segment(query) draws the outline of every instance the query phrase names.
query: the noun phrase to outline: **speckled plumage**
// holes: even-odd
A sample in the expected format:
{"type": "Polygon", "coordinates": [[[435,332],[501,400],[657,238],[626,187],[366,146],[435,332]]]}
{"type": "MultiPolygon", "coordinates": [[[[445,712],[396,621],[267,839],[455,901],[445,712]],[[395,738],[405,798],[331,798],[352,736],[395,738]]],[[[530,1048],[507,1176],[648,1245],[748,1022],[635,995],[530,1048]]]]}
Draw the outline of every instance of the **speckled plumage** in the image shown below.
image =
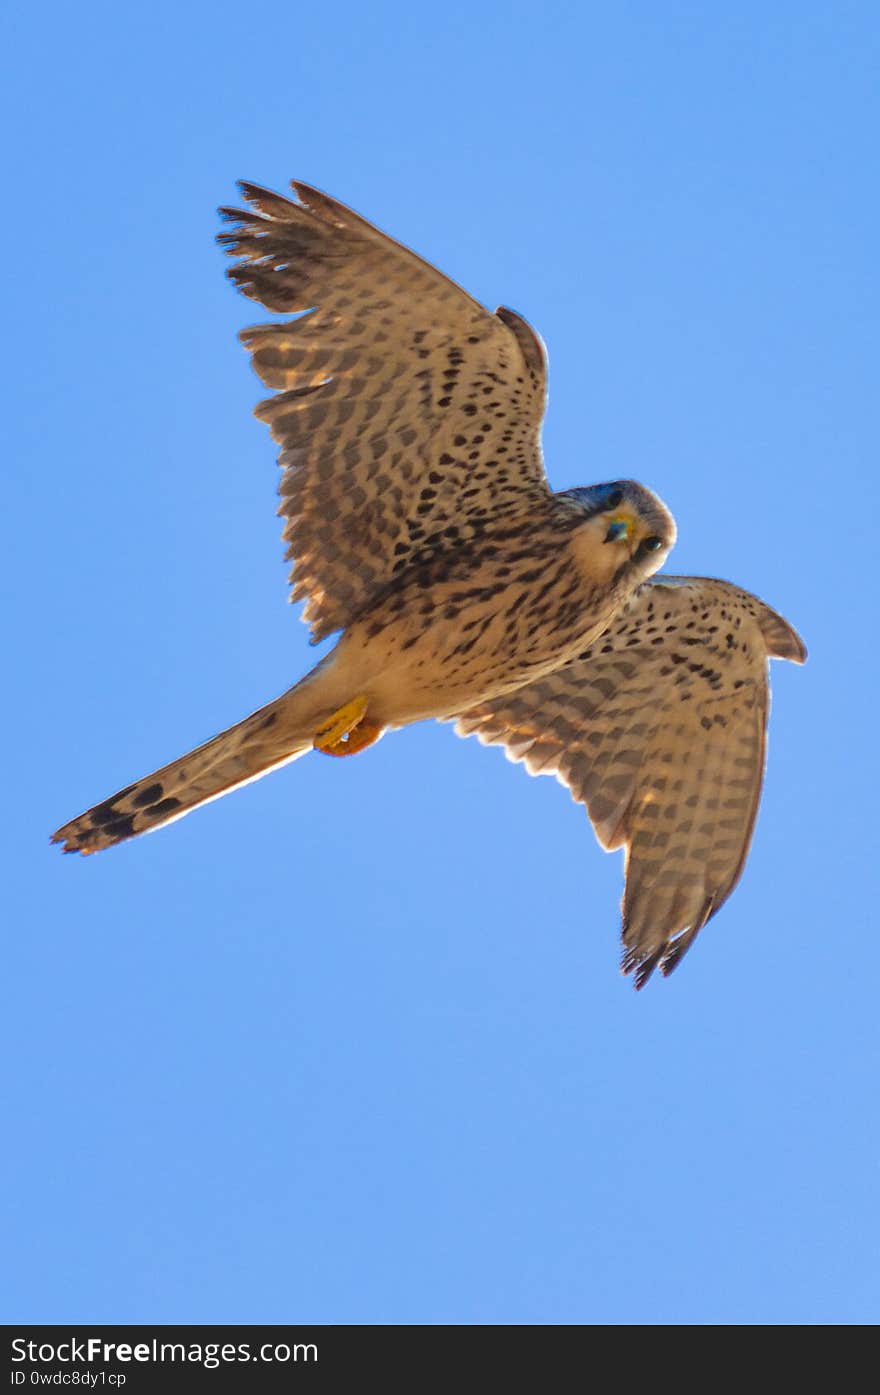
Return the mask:
{"type": "Polygon", "coordinates": [[[538,337],[512,310],[492,314],[442,274],[335,201],[297,182],[298,204],[247,184],[241,186],[253,208],[220,210],[236,227],[219,239],[238,261],[229,274],[243,293],[273,311],[304,313],[299,320],[255,326],[241,333],[256,372],[275,393],[255,408],[280,446],[282,504],[294,600],[307,599],[304,615],[316,640],[347,626],[411,563],[479,536],[489,520],[545,502],[548,494],[538,437],[545,404],[545,357],[538,337]]]}
{"type": "Polygon", "coordinates": [[[769,692],[766,661],[773,656],[803,662],[805,648],[787,622],[753,596],[727,583],[708,578],[656,578],[641,586],[594,645],[543,678],[467,711],[458,719],[457,733],[504,746],[510,758],[524,763],[529,773],[555,775],[587,809],[599,843],[606,849],[626,848],[626,884],[623,905],[623,965],[641,987],[657,965],[666,974],[678,963],[696,935],[729,896],[742,871],[754,825],[763,775],[769,692]]]}
{"type": "Polygon", "coordinates": [[[242,331],[258,375],[275,392],[255,409],[280,445],[281,494],[294,600],[303,599],[314,640],[342,631],[335,649],[287,693],[219,736],[72,820],[54,835],[70,851],[91,852],[156,827],[316,747],[335,755],[353,753],[389,729],[428,717],[458,720],[458,732],[503,745],[533,773],[556,773],[586,807],[603,847],[625,847],[624,966],[640,987],[656,966],[667,973],[732,890],[744,863],[760,793],[768,700],[767,657],[804,658],[803,647],[787,623],[753,597],[726,583],[692,578],[650,579],[675,541],[675,523],[656,495],[629,480],[553,494],[544,475],[539,434],[546,398],[546,362],[539,338],[523,319],[503,307],[493,314],[421,259],[327,196],[296,182],[297,201],[242,184],[250,208],[220,210],[232,227],[219,238],[236,260],[229,274],[244,293],[286,319],[242,331]]]}

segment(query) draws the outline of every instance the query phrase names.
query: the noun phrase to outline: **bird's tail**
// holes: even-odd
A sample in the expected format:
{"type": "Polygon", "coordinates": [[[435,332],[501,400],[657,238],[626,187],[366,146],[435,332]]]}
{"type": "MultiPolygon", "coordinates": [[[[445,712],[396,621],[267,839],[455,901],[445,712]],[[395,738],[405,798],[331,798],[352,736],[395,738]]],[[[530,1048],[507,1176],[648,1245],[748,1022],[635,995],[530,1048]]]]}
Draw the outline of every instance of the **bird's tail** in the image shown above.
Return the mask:
{"type": "Polygon", "coordinates": [[[309,679],[189,753],[122,790],[64,825],[53,836],[51,841],[64,844],[64,852],[91,853],[172,822],[192,810],[299,757],[312,747],[313,718],[312,703],[301,700],[301,694],[309,679]]]}

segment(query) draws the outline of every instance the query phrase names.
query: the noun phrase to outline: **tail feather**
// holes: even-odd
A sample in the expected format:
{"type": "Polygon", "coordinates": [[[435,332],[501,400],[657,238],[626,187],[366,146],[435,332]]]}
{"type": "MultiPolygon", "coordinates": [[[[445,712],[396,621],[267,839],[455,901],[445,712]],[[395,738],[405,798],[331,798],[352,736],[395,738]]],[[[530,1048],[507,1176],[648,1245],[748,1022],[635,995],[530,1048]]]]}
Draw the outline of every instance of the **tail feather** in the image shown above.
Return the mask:
{"type": "Polygon", "coordinates": [[[58,829],[52,836],[52,842],[63,844],[63,852],[92,853],[174,821],[187,813],[294,760],[312,747],[311,737],[304,734],[302,722],[294,723],[290,692],[176,760],[116,793],[58,829]]]}

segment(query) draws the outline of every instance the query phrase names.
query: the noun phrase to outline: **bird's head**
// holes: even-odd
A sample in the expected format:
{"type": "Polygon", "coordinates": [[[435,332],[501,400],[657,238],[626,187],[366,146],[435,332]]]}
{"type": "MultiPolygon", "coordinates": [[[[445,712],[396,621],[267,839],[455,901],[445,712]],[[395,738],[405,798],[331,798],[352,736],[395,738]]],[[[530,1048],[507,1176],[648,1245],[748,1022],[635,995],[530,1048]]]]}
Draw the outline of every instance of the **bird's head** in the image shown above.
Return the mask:
{"type": "Polygon", "coordinates": [[[661,567],[676,539],[676,527],[670,512],[658,497],[643,486],[633,481],[623,480],[565,491],[583,511],[584,518],[578,533],[583,542],[591,572],[610,582],[627,573],[640,583],[661,567]]]}

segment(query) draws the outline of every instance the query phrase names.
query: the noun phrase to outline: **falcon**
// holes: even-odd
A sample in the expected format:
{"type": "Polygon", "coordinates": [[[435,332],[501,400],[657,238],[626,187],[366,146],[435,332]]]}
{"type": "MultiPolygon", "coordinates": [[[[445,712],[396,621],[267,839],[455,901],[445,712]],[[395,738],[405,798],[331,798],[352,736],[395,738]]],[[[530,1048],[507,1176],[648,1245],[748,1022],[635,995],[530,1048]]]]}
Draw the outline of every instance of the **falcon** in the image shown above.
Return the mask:
{"type": "Polygon", "coordinates": [[[298,181],[291,199],[245,182],[239,186],[248,207],[219,210],[229,226],[218,239],[234,260],[227,274],[243,293],[279,318],[242,330],[254,369],[272,393],[255,408],[280,447],[281,505],[294,601],[302,600],[313,643],[338,632],[334,649],[287,692],[210,741],[104,800],[54,833],[66,852],[91,853],[172,822],[193,809],[313,750],[338,758],[362,751],[388,730],[429,718],[454,721],[458,732],[502,747],[533,774],[554,774],[586,808],[601,846],[625,849],[622,966],[640,988],[657,967],[667,975],[730,894],[741,873],[753,830],[764,771],[770,657],[803,662],[806,649],[789,623],[755,597],[722,580],[654,576],[676,540],[674,519],[655,493],[629,479],[551,492],[539,445],[548,374],[542,341],[524,319],[504,306],[491,313],[440,272],[337,201],[298,181]]]}

